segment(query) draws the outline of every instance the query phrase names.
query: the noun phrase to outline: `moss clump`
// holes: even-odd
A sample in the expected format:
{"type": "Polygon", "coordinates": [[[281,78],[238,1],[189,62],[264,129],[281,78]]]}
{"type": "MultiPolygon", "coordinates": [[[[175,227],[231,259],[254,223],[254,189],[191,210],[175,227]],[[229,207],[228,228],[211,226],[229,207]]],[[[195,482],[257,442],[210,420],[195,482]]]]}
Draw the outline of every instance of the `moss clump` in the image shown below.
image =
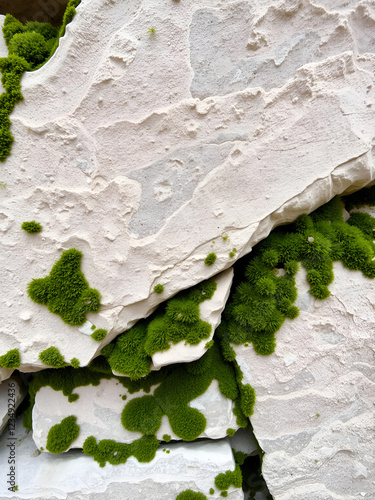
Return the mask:
{"type": "Polygon", "coordinates": [[[0,356],[0,367],[6,368],[9,369],[15,369],[19,367],[21,363],[21,357],[18,349],[13,349],[8,351],[5,355],[0,356]]]}
{"type": "Polygon", "coordinates": [[[74,358],[71,359],[70,363],[73,368],[78,368],[80,367],[80,363],[78,359],[74,357],[74,358]]]}
{"type": "Polygon", "coordinates": [[[236,430],[232,428],[228,428],[226,431],[226,434],[230,437],[231,437],[235,434],[236,430]]]}
{"type": "Polygon", "coordinates": [[[236,488],[242,488],[242,475],[241,470],[239,464],[236,464],[235,470],[233,471],[228,470],[224,473],[220,473],[215,479],[215,486],[220,490],[228,490],[229,486],[233,486],[236,488]]]}
{"type": "Polygon", "coordinates": [[[213,495],[215,491],[214,491],[213,487],[212,489],[211,487],[209,491],[210,495],[213,495]]]}
{"type": "Polygon", "coordinates": [[[72,443],[78,437],[80,428],[76,423],[77,417],[73,416],[70,416],[63,419],[60,424],[57,424],[50,428],[47,439],[46,449],[51,453],[57,454],[66,451],[72,443]]]}
{"type": "Polygon", "coordinates": [[[51,346],[39,354],[39,358],[45,365],[50,366],[57,368],[62,368],[66,366],[66,364],[64,358],[56,347],[52,346],[51,346]]]}
{"type": "Polygon", "coordinates": [[[271,233],[269,237],[254,247],[252,254],[245,268],[244,276],[245,280],[239,284],[230,299],[224,313],[224,318],[217,331],[220,339],[224,355],[227,360],[234,360],[235,354],[229,343],[238,344],[252,342],[257,353],[265,355],[271,354],[275,348],[275,334],[286,318],[293,319],[299,314],[298,308],[293,305],[297,295],[294,277],[300,262],[307,272],[307,280],[310,286],[310,292],[316,299],[326,299],[330,294],[328,286],[333,280],[333,262],[339,260],[349,269],[362,271],[364,275],[371,278],[375,276],[375,264],[372,260],[375,253],[371,237],[372,231],[375,227],[375,221],[369,216],[353,216],[347,223],[343,219],[343,205],[338,196],[309,215],[302,215],[291,225],[278,228],[271,233]]]}
{"type": "Polygon", "coordinates": [[[206,264],[204,265],[210,266],[214,264],[217,258],[216,254],[214,253],[209,253],[205,259],[204,263],[206,264]]]}
{"type": "Polygon", "coordinates": [[[0,161],[4,162],[11,152],[11,146],[14,139],[10,131],[11,124],[9,116],[16,104],[23,99],[21,91],[21,78],[24,71],[38,69],[52,56],[59,43],[59,37],[64,35],[67,23],[71,21],[75,13],[75,8],[81,0],[70,0],[64,15],[62,27],[58,30],[47,23],[29,22],[25,25],[9,14],[6,15],[3,25],[3,35],[8,48],[8,57],[0,59],[0,71],[2,75],[2,82],[5,92],[0,95],[0,161]]]}
{"type": "Polygon", "coordinates": [[[119,443],[113,440],[102,440],[97,443],[95,437],[91,436],[85,440],[83,447],[83,452],[88,455],[91,456],[99,463],[100,467],[104,467],[107,462],[113,465],[117,465],[125,463],[130,456],[134,456],[139,462],[149,462],[155,457],[156,451],[160,443],[155,436],[145,436],[128,444],[119,443]]]}
{"type": "Polygon", "coordinates": [[[171,366],[161,370],[163,378],[152,396],[144,396],[133,399],[126,404],[122,413],[122,422],[125,428],[134,432],[140,432],[147,435],[156,433],[160,426],[163,415],[167,416],[173,432],[184,441],[193,441],[206,429],[206,418],[201,412],[188,406],[188,403],[202,394],[206,391],[214,379],[218,380],[220,390],[225,397],[234,400],[240,399],[241,395],[237,386],[236,375],[233,367],[224,361],[218,347],[214,345],[202,358],[191,363],[171,366]]]}
{"type": "Polygon", "coordinates": [[[48,277],[33,280],[28,286],[28,294],[33,301],[47,306],[50,312],[60,315],[63,321],[70,325],[82,325],[86,320],[86,314],[90,312],[97,312],[100,308],[100,295],[97,289],[90,288],[80,268],[82,253],[74,248],[62,252],[64,253],[54,265],[48,277]]]}
{"type": "Polygon", "coordinates": [[[177,343],[183,340],[188,344],[193,345],[210,336],[212,329],[210,324],[201,320],[199,316],[199,303],[211,299],[217,287],[216,281],[207,280],[187,291],[181,292],[161,306],[149,319],[139,322],[131,329],[118,337],[114,343],[114,347],[108,355],[109,364],[114,371],[126,375],[135,380],[145,376],[150,372],[151,356],[157,352],[168,350],[172,343],[177,343]]]}
{"type": "Polygon", "coordinates": [[[97,329],[91,334],[91,338],[96,341],[100,342],[101,341],[105,338],[107,334],[107,330],[103,329],[97,329]]]}
{"type": "Polygon", "coordinates": [[[220,494],[220,496],[225,497],[227,497],[228,496],[228,492],[226,491],[222,491],[220,494]]]}
{"type": "Polygon", "coordinates": [[[154,288],[154,292],[158,294],[162,294],[164,290],[164,289],[163,285],[159,284],[157,284],[154,288]]]}
{"type": "Polygon", "coordinates": [[[31,234],[41,232],[42,230],[42,225],[34,221],[30,221],[28,222],[23,222],[21,226],[22,229],[31,234]]]}
{"type": "Polygon", "coordinates": [[[167,442],[167,443],[171,441],[171,436],[167,434],[164,434],[163,437],[163,441],[167,442]]]}
{"type": "Polygon", "coordinates": [[[207,500],[207,498],[203,493],[199,492],[195,492],[189,489],[180,493],[176,498],[176,500],[207,500]]]}

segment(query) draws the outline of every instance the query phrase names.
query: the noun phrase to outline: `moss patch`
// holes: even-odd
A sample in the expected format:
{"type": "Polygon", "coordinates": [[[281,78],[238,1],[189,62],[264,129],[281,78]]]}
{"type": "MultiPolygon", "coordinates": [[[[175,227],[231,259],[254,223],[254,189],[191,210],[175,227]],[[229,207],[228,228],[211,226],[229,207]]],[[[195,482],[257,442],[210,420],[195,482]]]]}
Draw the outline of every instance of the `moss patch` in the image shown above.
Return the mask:
{"type": "Polygon", "coordinates": [[[295,277],[300,263],[307,270],[307,280],[310,286],[310,292],[316,299],[326,299],[330,294],[328,286],[333,280],[333,261],[341,260],[344,266],[352,270],[361,270],[364,275],[371,278],[375,277],[374,246],[370,238],[375,222],[370,216],[352,216],[347,223],[343,219],[343,205],[338,196],[309,215],[302,215],[291,225],[278,228],[254,248],[249,259],[245,259],[244,279],[236,288],[229,301],[224,313],[224,318],[218,329],[218,333],[225,358],[232,361],[236,357],[229,343],[240,344],[252,342],[256,352],[265,355],[271,354],[275,348],[275,334],[286,318],[293,319],[298,315],[298,309],[293,304],[297,296],[295,277]]]}
{"type": "Polygon", "coordinates": [[[86,314],[90,312],[97,312],[100,308],[100,295],[97,289],[90,288],[83,274],[80,269],[80,264],[82,257],[82,253],[74,248],[62,252],[64,253],[54,265],[48,277],[33,280],[28,286],[28,294],[33,301],[47,306],[50,312],[60,315],[63,321],[70,325],[82,325],[86,320],[86,314]]]}
{"type": "Polygon", "coordinates": [[[212,331],[211,325],[201,320],[199,316],[199,304],[206,300],[211,299],[217,287],[216,281],[208,280],[188,290],[181,292],[161,306],[150,318],[139,322],[131,329],[118,337],[113,344],[113,348],[107,357],[111,368],[116,372],[126,375],[135,380],[145,376],[150,372],[151,356],[157,352],[168,350],[170,345],[185,340],[186,344],[195,345],[204,339],[209,337],[212,331]]]}
{"type": "Polygon", "coordinates": [[[57,368],[62,368],[66,366],[66,364],[64,358],[56,347],[52,346],[51,346],[39,354],[39,358],[45,365],[50,366],[57,368]]]}
{"type": "Polygon", "coordinates": [[[233,471],[228,470],[224,473],[220,473],[215,479],[215,486],[220,490],[228,490],[230,486],[234,486],[236,488],[242,488],[242,475],[241,470],[239,464],[236,464],[235,470],[233,471]]]}
{"type": "Polygon", "coordinates": [[[15,369],[19,367],[21,363],[21,357],[18,349],[13,349],[8,351],[5,355],[0,356],[0,367],[6,368],[9,369],[15,369]]]}
{"type": "Polygon", "coordinates": [[[78,436],[80,427],[76,423],[77,418],[74,416],[70,416],[63,419],[60,424],[57,424],[50,428],[47,439],[46,449],[51,453],[57,454],[66,451],[72,443],[78,436]]]}
{"type": "Polygon", "coordinates": [[[158,294],[159,294],[163,293],[164,289],[163,285],[159,284],[157,284],[154,288],[154,292],[158,294]]]}
{"type": "Polygon", "coordinates": [[[209,253],[205,259],[204,263],[206,264],[204,265],[210,266],[214,264],[217,258],[216,254],[214,253],[209,253]]]}
{"type": "Polygon", "coordinates": [[[97,443],[95,437],[91,436],[85,440],[83,447],[83,452],[86,454],[91,456],[99,463],[100,467],[104,467],[107,462],[113,465],[117,465],[125,463],[130,456],[134,456],[139,462],[149,462],[155,457],[156,451],[160,443],[155,436],[145,436],[128,444],[119,443],[113,440],[102,440],[97,443]]]}
{"type": "Polygon", "coordinates": [[[28,222],[23,222],[21,226],[21,228],[30,234],[37,233],[42,231],[42,225],[34,221],[30,221],[28,222]]]}
{"type": "Polygon", "coordinates": [[[101,341],[105,338],[107,334],[107,330],[103,329],[97,329],[91,334],[91,338],[94,338],[92,339],[99,342],[101,341]]]}
{"type": "Polygon", "coordinates": [[[180,493],[176,498],[176,500],[207,500],[207,498],[203,493],[199,492],[194,492],[193,490],[189,489],[180,493]]]}

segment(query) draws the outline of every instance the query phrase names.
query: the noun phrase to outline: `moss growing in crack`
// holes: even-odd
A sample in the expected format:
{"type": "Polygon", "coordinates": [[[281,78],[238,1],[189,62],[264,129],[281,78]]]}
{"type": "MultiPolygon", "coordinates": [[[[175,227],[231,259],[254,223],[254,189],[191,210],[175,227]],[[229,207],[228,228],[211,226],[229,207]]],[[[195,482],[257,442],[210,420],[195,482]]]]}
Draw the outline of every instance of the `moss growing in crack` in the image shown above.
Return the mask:
{"type": "Polygon", "coordinates": [[[97,329],[91,334],[91,338],[96,341],[100,342],[101,341],[105,338],[107,334],[107,330],[103,329],[97,329]]]}
{"type": "Polygon", "coordinates": [[[234,486],[236,488],[242,488],[242,475],[241,470],[239,464],[236,464],[235,470],[233,471],[228,470],[224,473],[220,473],[215,479],[215,486],[220,490],[228,490],[230,486],[234,486]]]}
{"type": "Polygon", "coordinates": [[[167,416],[173,432],[184,441],[193,441],[206,429],[206,418],[199,410],[189,407],[188,403],[202,394],[206,391],[214,379],[218,380],[220,392],[226,397],[233,400],[240,398],[240,394],[237,386],[236,377],[233,367],[224,361],[218,347],[214,345],[201,359],[188,364],[175,365],[171,368],[161,370],[165,377],[152,396],[144,396],[133,399],[127,403],[123,410],[121,419],[125,428],[131,431],[146,434],[154,434],[160,427],[163,415],[167,416]]]}
{"type": "Polygon", "coordinates": [[[210,324],[201,320],[199,313],[199,304],[206,300],[211,299],[217,288],[216,282],[212,280],[207,280],[189,290],[181,292],[161,306],[150,318],[139,322],[132,328],[117,338],[112,349],[108,354],[108,360],[111,367],[114,371],[128,376],[135,380],[145,376],[150,372],[151,356],[157,352],[168,350],[172,343],[177,343],[183,340],[188,344],[195,345],[210,336],[212,329],[210,324]]]}
{"type": "Polygon", "coordinates": [[[43,351],[39,354],[39,358],[42,362],[44,364],[48,366],[51,366],[55,368],[62,368],[66,366],[66,364],[64,358],[56,347],[52,346],[43,351]]]}
{"type": "Polygon", "coordinates": [[[218,329],[218,334],[224,355],[227,360],[235,360],[235,355],[230,343],[241,344],[252,342],[256,352],[265,355],[271,354],[275,348],[275,334],[287,318],[294,319],[298,314],[298,308],[292,304],[296,299],[295,275],[298,270],[299,263],[306,269],[310,292],[316,299],[326,299],[330,294],[328,286],[333,280],[333,262],[339,260],[349,269],[362,271],[364,275],[371,278],[375,277],[374,248],[371,238],[372,231],[375,227],[375,221],[370,216],[354,215],[346,223],[343,218],[343,205],[339,197],[335,198],[309,215],[301,215],[292,225],[277,228],[263,241],[254,248],[243,273],[245,280],[237,286],[229,301],[224,313],[224,318],[218,329]]]}
{"type": "Polygon", "coordinates": [[[83,452],[86,454],[91,456],[99,463],[100,467],[104,467],[107,462],[113,465],[117,465],[125,463],[130,456],[134,456],[139,462],[149,462],[155,457],[156,451],[160,443],[155,436],[144,436],[139,439],[134,441],[130,444],[119,443],[113,440],[108,440],[108,439],[97,442],[94,436],[90,436],[85,441],[83,445],[83,452]]]}
{"type": "Polygon", "coordinates": [[[63,321],[70,325],[82,325],[86,320],[86,314],[90,312],[97,312],[100,308],[100,295],[97,289],[90,288],[80,268],[82,253],[78,250],[73,248],[63,252],[60,258],[54,265],[49,275],[45,278],[33,279],[28,286],[28,294],[33,301],[47,306],[50,312],[60,315],[63,321]]]}
{"type": "Polygon", "coordinates": [[[23,222],[21,226],[21,228],[30,234],[42,232],[42,225],[34,221],[30,221],[28,222],[23,222]]]}
{"type": "Polygon", "coordinates": [[[189,489],[184,491],[177,495],[176,500],[207,500],[207,498],[203,493],[199,492],[194,492],[193,490],[189,489]]]}
{"type": "Polygon", "coordinates": [[[74,357],[74,358],[71,359],[70,363],[73,368],[78,368],[80,367],[80,363],[78,359],[74,357]]]}
{"type": "Polygon", "coordinates": [[[154,288],[154,292],[158,294],[162,294],[164,290],[164,289],[163,285],[159,284],[156,284],[154,288]]]}
{"type": "Polygon", "coordinates": [[[217,258],[216,254],[212,252],[213,253],[209,253],[205,259],[204,263],[208,266],[212,266],[215,262],[217,258]]]}
{"type": "Polygon", "coordinates": [[[8,351],[5,355],[0,356],[0,367],[6,368],[9,369],[15,369],[19,367],[21,363],[21,357],[18,349],[13,349],[8,351]]]}
{"type": "Polygon", "coordinates": [[[73,416],[70,416],[63,419],[60,424],[57,424],[51,427],[48,433],[47,440],[46,449],[51,453],[57,454],[66,451],[73,442],[78,436],[80,427],[76,423],[77,417],[73,416]]]}
{"type": "Polygon", "coordinates": [[[236,430],[232,428],[228,428],[226,431],[226,434],[230,437],[234,436],[234,435],[236,431],[236,430]]]}
{"type": "Polygon", "coordinates": [[[164,434],[163,437],[163,441],[167,442],[167,443],[171,441],[171,436],[167,434],[164,434]]]}

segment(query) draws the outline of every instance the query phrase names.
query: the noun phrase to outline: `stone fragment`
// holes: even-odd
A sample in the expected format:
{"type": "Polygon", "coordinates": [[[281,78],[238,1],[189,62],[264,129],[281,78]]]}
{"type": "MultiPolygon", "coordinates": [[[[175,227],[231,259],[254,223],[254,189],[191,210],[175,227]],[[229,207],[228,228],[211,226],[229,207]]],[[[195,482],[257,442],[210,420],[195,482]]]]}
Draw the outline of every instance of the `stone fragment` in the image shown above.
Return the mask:
{"type": "Polygon", "coordinates": [[[334,263],[334,281],[329,286],[332,295],[327,299],[320,301],[313,298],[309,293],[304,269],[300,270],[296,277],[298,292],[297,304],[301,313],[295,320],[286,320],[276,335],[276,351],[267,357],[256,355],[252,347],[234,346],[239,364],[244,374],[244,380],[254,387],[257,397],[251,422],[260,446],[265,453],[262,471],[268,487],[275,500],[335,499],[356,500],[359,491],[369,498],[373,495],[374,471],[374,407],[375,403],[374,350],[373,334],[375,326],[374,314],[375,281],[365,277],[359,272],[351,271],[343,267],[341,263],[334,263]]]}
{"type": "Polygon", "coordinates": [[[212,340],[216,329],[220,322],[222,312],[226,304],[230,291],[233,278],[233,269],[228,269],[214,278],[217,284],[217,288],[212,298],[203,302],[199,305],[200,317],[201,320],[209,323],[212,327],[212,331],[210,337],[202,341],[196,345],[191,345],[182,341],[176,344],[170,343],[170,349],[156,353],[152,356],[153,368],[158,369],[164,366],[176,363],[190,362],[200,358],[207,351],[206,344],[212,340]]]}
{"type": "MultiPolygon", "coordinates": [[[[18,488],[16,493],[9,491],[5,481],[0,481],[0,499],[17,498],[28,500],[36,499],[43,500],[51,499],[72,500],[104,500],[108,499],[135,500],[174,500],[179,493],[188,489],[202,493],[211,499],[221,499],[220,491],[215,488],[215,478],[219,473],[234,469],[235,465],[229,441],[225,439],[212,441],[204,440],[193,443],[172,443],[161,445],[157,451],[154,460],[149,463],[139,463],[134,457],[130,457],[126,464],[114,466],[107,464],[103,469],[90,457],[77,450],[59,455],[40,453],[32,439],[31,434],[22,427],[22,423],[18,422],[16,429],[17,441],[16,445],[17,467],[15,484],[18,488]],[[209,492],[211,488],[215,489],[212,496],[209,492]]],[[[0,468],[5,474],[9,469],[6,436],[0,438],[0,468]]],[[[244,498],[242,490],[230,487],[227,498],[231,500],[240,500],[244,498]]]]}
{"type": "Polygon", "coordinates": [[[155,10],[154,2],[93,0],[82,2],[52,58],[40,70],[25,73],[22,79],[23,100],[12,112],[13,151],[1,168],[0,211],[0,281],[7,296],[0,299],[0,356],[12,349],[20,350],[22,371],[33,371],[45,368],[39,358],[40,352],[54,345],[68,363],[76,357],[84,367],[112,339],[152,312],[158,304],[185,289],[224,270],[271,232],[273,227],[294,220],[299,214],[311,211],[338,194],[363,187],[374,180],[372,147],[375,104],[373,31],[374,17],[370,2],[316,1],[275,3],[271,0],[223,2],[196,0],[165,2],[155,10]],[[87,317],[89,324],[109,332],[101,344],[27,297],[27,288],[32,279],[46,277],[63,251],[74,247],[83,252],[82,270],[90,286],[102,294],[102,310],[87,317]],[[43,226],[43,232],[31,236],[20,229],[25,220],[35,220],[43,226]],[[203,263],[210,252],[218,256],[212,267],[203,263]],[[154,285],[163,284],[164,294],[154,294],[154,285]]]}

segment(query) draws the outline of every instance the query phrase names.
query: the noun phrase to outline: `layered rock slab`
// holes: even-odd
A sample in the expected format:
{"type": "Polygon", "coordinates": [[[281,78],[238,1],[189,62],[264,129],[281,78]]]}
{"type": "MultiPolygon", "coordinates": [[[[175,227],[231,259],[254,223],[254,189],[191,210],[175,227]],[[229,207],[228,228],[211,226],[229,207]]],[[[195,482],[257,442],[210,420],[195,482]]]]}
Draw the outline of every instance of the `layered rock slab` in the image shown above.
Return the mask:
{"type": "Polygon", "coordinates": [[[275,353],[267,357],[256,355],[251,347],[236,346],[237,360],[244,374],[244,379],[255,388],[257,400],[251,420],[257,440],[265,452],[262,471],[268,487],[275,500],[336,499],[372,498],[374,477],[374,431],[375,378],[374,374],[375,348],[373,339],[374,323],[374,302],[375,282],[359,273],[347,270],[339,263],[334,263],[334,282],[330,285],[331,297],[322,301],[316,300],[309,293],[304,270],[299,271],[297,277],[299,317],[293,320],[286,320],[277,334],[277,344],[275,353]]]}
{"type": "MultiPolygon", "coordinates": [[[[202,493],[211,498],[222,498],[214,483],[216,475],[227,470],[234,470],[235,465],[229,441],[225,439],[214,441],[203,440],[195,443],[170,443],[159,448],[153,461],[149,463],[140,463],[131,456],[126,464],[114,466],[107,464],[103,469],[90,457],[77,450],[56,456],[39,452],[31,437],[31,433],[24,430],[20,421],[16,429],[17,443],[16,447],[17,463],[17,472],[16,483],[19,490],[15,493],[9,492],[3,480],[0,485],[0,500],[11,498],[23,499],[100,500],[106,499],[137,500],[168,500],[175,499],[179,493],[187,489],[202,493]],[[210,487],[215,489],[214,495],[209,495],[210,487]]],[[[8,458],[5,437],[0,438],[0,468],[5,473],[9,467],[7,462],[8,458]]],[[[244,498],[242,490],[231,487],[228,491],[228,499],[239,500],[244,498]]]]}
{"type": "Polygon", "coordinates": [[[0,355],[16,347],[20,350],[22,371],[42,369],[39,353],[54,344],[68,362],[76,356],[85,366],[103,347],[77,328],[65,324],[45,307],[32,302],[27,295],[27,286],[32,279],[46,277],[63,250],[75,247],[83,252],[82,268],[90,286],[102,292],[101,312],[88,316],[88,325],[109,330],[105,343],[151,312],[159,302],[225,269],[267,235],[275,225],[291,221],[304,212],[309,212],[339,193],[364,186],[373,180],[372,140],[374,119],[373,56],[370,34],[375,18],[369,1],[331,7],[325,1],[322,8],[311,2],[283,2],[275,8],[271,1],[219,3],[214,0],[166,2],[162,8],[149,1],[108,2],[104,0],[83,0],[55,55],[39,71],[25,74],[21,82],[25,99],[12,114],[13,151],[3,167],[1,198],[1,282],[8,295],[1,299],[0,355]],[[35,219],[43,225],[43,233],[31,236],[20,230],[22,222],[35,219]],[[211,251],[218,256],[212,267],[203,262],[211,251]],[[152,291],[158,282],[165,287],[162,297],[152,291]],[[216,44],[218,51],[210,66],[205,64],[216,44]],[[155,28],[154,36],[148,33],[151,23],[155,28]],[[198,49],[204,38],[205,43],[200,55],[198,49]],[[245,10],[249,22],[243,27],[245,10]],[[270,29],[277,20],[277,30],[270,29]]]}
{"type": "MultiPolygon", "coordinates": [[[[110,439],[123,443],[130,443],[142,437],[141,432],[132,432],[124,428],[121,422],[121,414],[128,401],[145,395],[145,391],[140,391],[130,394],[119,382],[114,378],[109,380],[103,379],[98,386],[89,385],[84,387],[77,387],[74,392],[79,394],[79,399],[70,403],[61,391],[55,391],[50,387],[42,387],[37,393],[32,415],[33,425],[33,438],[37,446],[47,451],[46,447],[48,434],[52,426],[58,424],[65,418],[71,415],[76,416],[80,430],[78,438],[71,444],[70,448],[82,448],[87,437],[94,436],[97,440],[110,439]]],[[[221,395],[216,379],[204,394],[195,399],[188,404],[189,407],[198,409],[205,417],[207,421],[206,430],[198,437],[216,439],[226,437],[228,428],[237,429],[236,418],[233,413],[234,402],[221,395]]],[[[163,416],[160,428],[155,435],[161,441],[166,433],[173,440],[181,440],[172,430],[167,416],[163,416]]],[[[151,395],[155,388],[150,391],[151,395]]]]}

